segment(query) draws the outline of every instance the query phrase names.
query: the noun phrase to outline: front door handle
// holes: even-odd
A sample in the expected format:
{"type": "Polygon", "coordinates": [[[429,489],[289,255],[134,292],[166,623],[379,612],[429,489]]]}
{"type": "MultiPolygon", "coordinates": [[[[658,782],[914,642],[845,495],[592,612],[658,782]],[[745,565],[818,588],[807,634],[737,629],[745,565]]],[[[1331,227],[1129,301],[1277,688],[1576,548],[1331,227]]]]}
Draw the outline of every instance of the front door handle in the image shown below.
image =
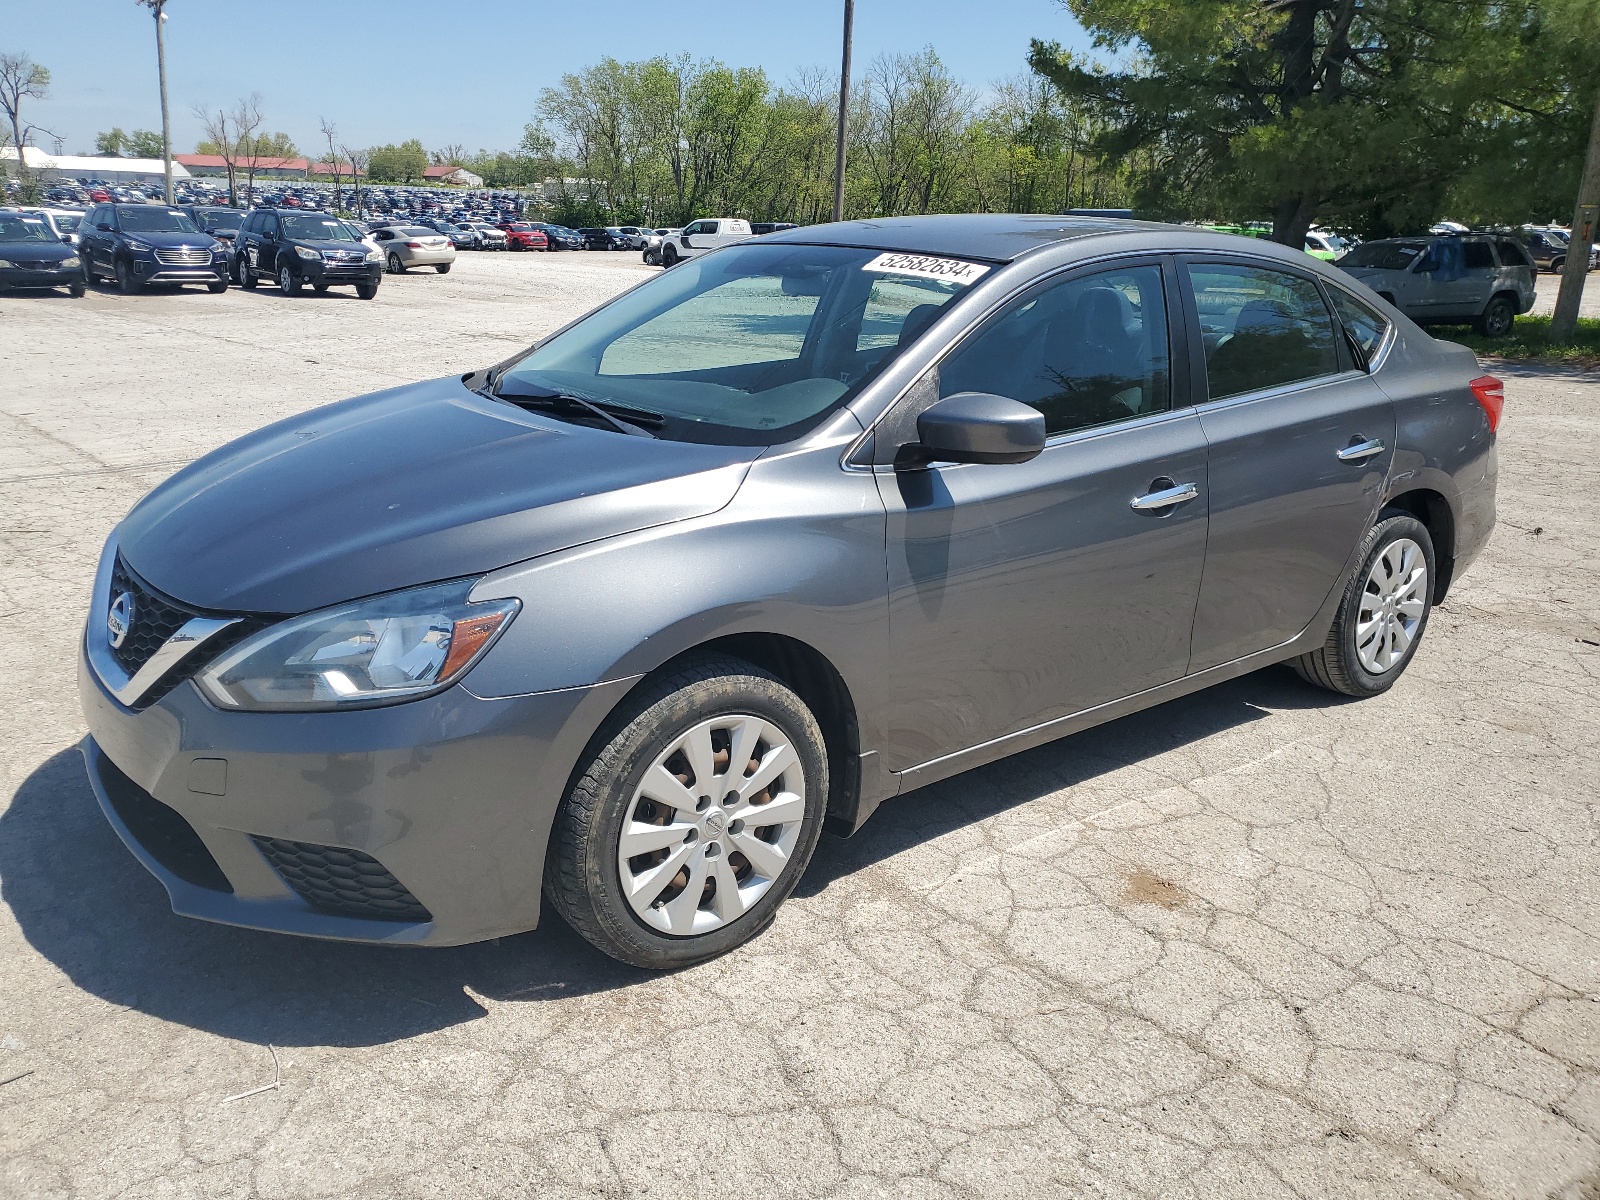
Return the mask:
{"type": "Polygon", "coordinates": [[[1169,479],[1157,479],[1151,484],[1156,490],[1134,498],[1130,502],[1130,508],[1140,511],[1158,511],[1164,509],[1169,509],[1197,498],[1199,488],[1193,483],[1175,483],[1169,479]]]}
{"type": "Polygon", "coordinates": [[[1342,462],[1360,463],[1384,452],[1385,448],[1384,441],[1377,439],[1358,440],[1337,452],[1337,458],[1342,462]]]}

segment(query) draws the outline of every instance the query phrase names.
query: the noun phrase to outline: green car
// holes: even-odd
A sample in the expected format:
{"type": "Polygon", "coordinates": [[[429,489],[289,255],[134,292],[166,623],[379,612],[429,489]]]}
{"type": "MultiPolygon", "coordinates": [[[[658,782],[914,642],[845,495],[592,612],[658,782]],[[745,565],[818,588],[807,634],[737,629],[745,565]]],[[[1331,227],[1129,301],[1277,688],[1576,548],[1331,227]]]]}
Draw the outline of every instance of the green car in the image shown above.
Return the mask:
{"type": "Polygon", "coordinates": [[[1305,235],[1304,250],[1312,256],[1332,263],[1350,247],[1346,240],[1331,232],[1312,230],[1305,235]]]}

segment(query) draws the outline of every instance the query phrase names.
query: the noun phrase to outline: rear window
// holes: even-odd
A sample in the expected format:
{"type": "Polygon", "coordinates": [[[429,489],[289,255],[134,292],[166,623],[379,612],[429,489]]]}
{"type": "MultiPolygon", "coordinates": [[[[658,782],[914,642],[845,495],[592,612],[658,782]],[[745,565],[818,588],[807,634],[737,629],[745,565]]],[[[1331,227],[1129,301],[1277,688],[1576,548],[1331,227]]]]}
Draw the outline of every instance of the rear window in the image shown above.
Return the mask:
{"type": "Polygon", "coordinates": [[[1427,243],[1420,241],[1383,241],[1363,244],[1354,248],[1339,260],[1340,267],[1363,267],[1393,270],[1406,270],[1425,247],[1427,243]]]}
{"type": "Polygon", "coordinates": [[[1328,292],[1335,310],[1345,330],[1361,349],[1369,365],[1381,346],[1389,326],[1388,320],[1365,304],[1336,287],[1328,287],[1328,292]]]}
{"type": "Polygon", "coordinates": [[[409,238],[418,237],[434,237],[441,236],[435,230],[423,227],[412,226],[410,227],[402,227],[396,231],[401,235],[409,238]]]}
{"type": "Polygon", "coordinates": [[[1464,254],[1464,264],[1467,269],[1493,269],[1496,264],[1488,241],[1468,241],[1463,244],[1464,254]]]}
{"type": "Polygon", "coordinates": [[[1496,243],[1502,264],[1510,267],[1525,266],[1531,266],[1532,262],[1524,249],[1514,241],[1506,240],[1501,240],[1496,243]]]}

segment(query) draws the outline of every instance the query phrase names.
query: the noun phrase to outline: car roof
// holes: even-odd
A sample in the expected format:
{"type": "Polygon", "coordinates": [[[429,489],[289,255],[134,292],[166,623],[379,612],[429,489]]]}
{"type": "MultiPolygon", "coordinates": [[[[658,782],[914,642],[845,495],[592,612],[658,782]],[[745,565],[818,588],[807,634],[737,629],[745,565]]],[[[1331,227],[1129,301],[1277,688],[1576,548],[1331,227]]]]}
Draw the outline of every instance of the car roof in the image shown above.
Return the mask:
{"type": "Polygon", "coordinates": [[[804,227],[764,235],[764,243],[832,244],[1009,262],[1042,247],[1082,237],[1117,233],[1177,231],[1188,227],[1124,219],[1050,215],[980,214],[954,214],[877,218],[804,227]]]}

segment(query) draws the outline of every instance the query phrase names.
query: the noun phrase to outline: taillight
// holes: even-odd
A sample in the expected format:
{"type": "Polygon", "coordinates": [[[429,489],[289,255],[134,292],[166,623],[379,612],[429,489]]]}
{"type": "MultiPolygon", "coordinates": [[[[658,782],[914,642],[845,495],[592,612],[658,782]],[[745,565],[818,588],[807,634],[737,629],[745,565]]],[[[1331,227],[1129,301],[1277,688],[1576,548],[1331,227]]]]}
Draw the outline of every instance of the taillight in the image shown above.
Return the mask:
{"type": "Polygon", "coordinates": [[[418,249],[422,249],[422,243],[414,241],[409,241],[405,243],[407,248],[418,249]]]}
{"type": "Polygon", "coordinates": [[[1501,420],[1504,404],[1504,383],[1494,376],[1485,375],[1471,381],[1469,387],[1485,413],[1491,434],[1496,433],[1501,420]]]}

